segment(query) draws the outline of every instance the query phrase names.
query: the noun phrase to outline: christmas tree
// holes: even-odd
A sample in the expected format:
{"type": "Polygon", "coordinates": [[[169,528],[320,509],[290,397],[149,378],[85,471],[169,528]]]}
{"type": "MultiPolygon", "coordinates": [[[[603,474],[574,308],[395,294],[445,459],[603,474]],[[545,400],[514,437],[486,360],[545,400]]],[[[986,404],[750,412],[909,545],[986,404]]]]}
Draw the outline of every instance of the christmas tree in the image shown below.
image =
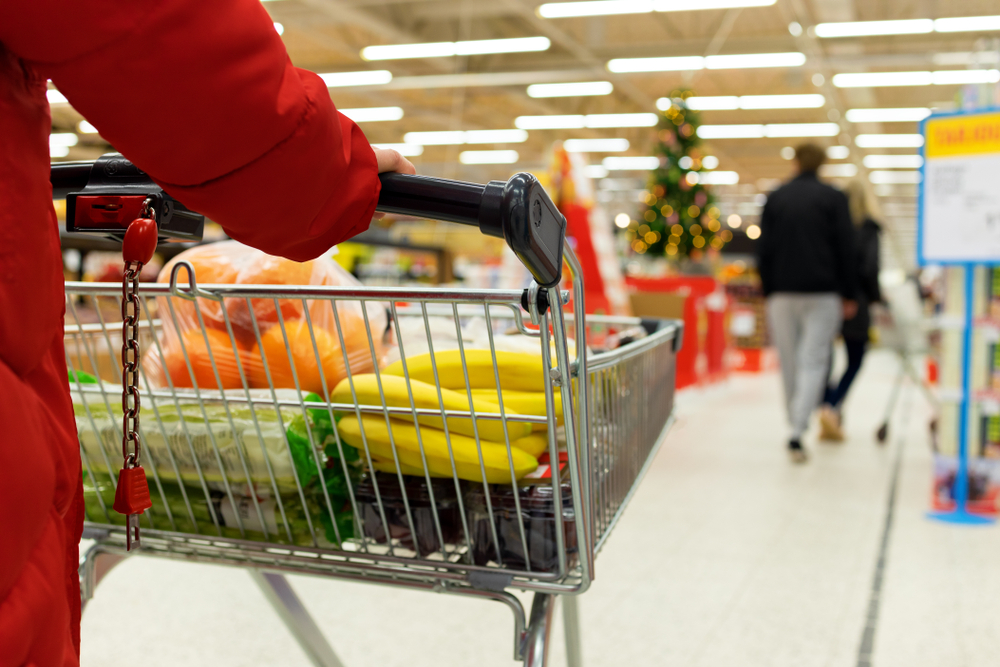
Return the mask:
{"type": "Polygon", "coordinates": [[[658,151],[661,165],[652,172],[649,189],[645,196],[646,209],[641,220],[632,223],[628,231],[631,249],[639,254],[664,255],[672,259],[687,257],[698,260],[708,248],[719,250],[733,237],[730,231],[721,229],[720,214],[709,187],[702,183],[704,153],[700,148],[701,141],[696,131],[700,123],[700,115],[687,106],[686,99],[692,95],[691,91],[674,91],[670,97],[670,107],[662,111],[658,126],[658,151]]]}

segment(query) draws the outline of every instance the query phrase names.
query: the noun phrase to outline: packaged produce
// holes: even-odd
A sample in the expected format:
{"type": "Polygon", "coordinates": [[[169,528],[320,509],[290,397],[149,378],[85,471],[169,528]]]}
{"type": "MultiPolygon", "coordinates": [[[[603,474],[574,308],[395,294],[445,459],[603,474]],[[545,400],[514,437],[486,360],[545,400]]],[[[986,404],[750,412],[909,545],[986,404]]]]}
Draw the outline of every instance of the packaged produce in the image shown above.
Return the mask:
{"type": "Polygon", "coordinates": [[[433,476],[452,477],[452,458],[449,454],[449,438],[455,472],[460,479],[482,481],[481,463],[485,469],[486,479],[489,483],[511,484],[511,465],[516,480],[537,469],[538,463],[534,456],[514,446],[517,441],[513,440],[509,459],[506,444],[474,439],[457,433],[446,437],[442,430],[420,427],[419,440],[417,429],[413,424],[395,420],[388,420],[392,431],[382,415],[362,415],[361,420],[351,414],[338,421],[338,432],[343,441],[362,451],[366,445],[372,456],[385,461],[396,460],[422,473],[425,459],[429,471],[433,476]]]}
{"type": "Polygon", "coordinates": [[[463,528],[454,479],[433,479],[429,488],[423,476],[403,475],[403,485],[393,470],[364,476],[355,492],[359,516],[364,536],[382,544],[388,543],[389,539],[398,540],[401,545],[423,556],[442,550],[441,538],[448,545],[462,542],[463,528]],[[379,508],[379,498],[384,512],[384,520],[379,508]],[[434,517],[436,507],[437,524],[434,517]],[[374,491],[377,484],[378,494],[374,491]],[[441,532],[439,540],[438,526],[441,532]]]}
{"type": "MultiPolygon", "coordinates": [[[[559,523],[551,479],[524,481],[517,486],[489,485],[489,495],[496,532],[496,542],[490,520],[491,514],[486,502],[486,495],[482,486],[470,484],[464,498],[472,544],[472,561],[478,565],[497,564],[514,570],[530,570],[534,572],[555,572],[558,567],[557,535],[559,523]],[[520,504],[520,516],[515,501],[515,493],[520,504]],[[520,533],[523,526],[524,542],[520,533]]],[[[571,487],[566,480],[560,486],[562,497],[563,537],[568,559],[567,567],[573,567],[578,552],[571,487]]]]}
{"type": "MultiPolygon", "coordinates": [[[[157,317],[163,322],[157,346],[150,347],[143,361],[144,372],[155,386],[168,385],[206,389],[229,389],[243,387],[240,368],[250,388],[295,388],[323,395],[345,377],[347,367],[354,373],[370,372],[381,355],[387,318],[383,307],[375,303],[365,306],[372,333],[370,341],[361,302],[290,298],[249,298],[229,296],[224,299],[157,297],[157,317]]],[[[183,260],[192,264],[199,287],[214,284],[260,285],[297,286],[356,286],[361,285],[329,257],[301,263],[272,256],[230,240],[189,249],[171,260],[162,270],[157,282],[168,283],[174,266],[183,260]]],[[[180,271],[178,283],[188,282],[186,272],[180,271]]]]}
{"type": "MultiPolygon", "coordinates": [[[[353,536],[353,517],[348,500],[347,478],[360,479],[361,465],[357,451],[346,444],[337,445],[327,410],[283,407],[279,411],[272,406],[256,405],[252,411],[246,402],[224,401],[226,394],[216,393],[199,401],[145,397],[141,424],[142,464],[149,479],[153,508],[148,512],[154,528],[241,537],[236,516],[242,517],[246,539],[264,539],[264,525],[271,541],[312,544],[309,521],[322,544],[337,543],[330,515],[331,507],[342,539],[353,536]],[[298,490],[301,484],[305,506],[298,490]]],[[[110,510],[114,497],[114,478],[121,464],[120,407],[117,401],[105,401],[100,390],[79,387],[71,377],[71,388],[85,472],[86,510],[88,520],[124,525],[124,517],[110,510]]],[[[300,400],[297,392],[278,391],[279,400],[300,400]]],[[[121,387],[106,384],[103,390],[112,396],[120,395],[121,387]]],[[[251,392],[252,398],[270,398],[270,392],[251,392]]],[[[231,397],[245,395],[241,389],[231,397]]]]}
{"type": "MultiPolygon", "coordinates": [[[[350,382],[346,379],[339,383],[330,397],[333,403],[354,403],[357,397],[357,405],[382,407],[383,396],[387,407],[411,408],[411,395],[404,377],[382,373],[378,378],[375,374],[354,375],[350,382]]],[[[468,394],[444,388],[438,389],[435,385],[412,378],[408,382],[412,393],[413,407],[418,408],[470,411],[468,394]]],[[[484,440],[504,442],[503,424],[497,419],[477,418],[475,430],[471,418],[448,417],[449,432],[478,437],[484,440]]],[[[473,393],[472,406],[477,414],[488,413],[499,414],[500,406],[487,398],[478,398],[473,393]]],[[[507,430],[511,439],[523,438],[531,433],[532,425],[526,422],[508,421],[507,430]]],[[[419,414],[418,423],[443,430],[443,418],[419,414]]],[[[508,410],[508,416],[516,413],[508,410]]]]}

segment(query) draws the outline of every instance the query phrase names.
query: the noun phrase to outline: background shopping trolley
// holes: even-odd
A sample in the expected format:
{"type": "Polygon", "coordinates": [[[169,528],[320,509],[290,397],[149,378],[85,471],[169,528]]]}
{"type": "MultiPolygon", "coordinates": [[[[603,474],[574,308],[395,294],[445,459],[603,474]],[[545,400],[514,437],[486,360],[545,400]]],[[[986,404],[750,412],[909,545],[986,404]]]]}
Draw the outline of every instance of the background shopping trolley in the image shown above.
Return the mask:
{"type": "MultiPolygon", "coordinates": [[[[564,600],[568,656],[573,665],[581,661],[575,596],[587,590],[595,575],[595,561],[672,423],[675,356],[681,340],[680,322],[585,316],[580,265],[564,240],[565,222],[533,176],[520,174],[485,186],[421,177],[384,174],[379,210],[468,224],[505,239],[535,278],[529,290],[371,288],[354,285],[201,284],[193,264],[177,260],[163,282],[139,285],[141,348],[161,361],[140,373],[142,456],[154,506],[141,515],[141,554],[247,568],[315,665],[341,664],[283,575],[296,573],[490,599],[506,604],[514,614],[514,658],[528,665],[544,665],[555,600],[564,600]],[[530,613],[512,590],[534,594],[530,613]],[[564,261],[569,290],[562,290],[564,261]]],[[[121,284],[68,282],[65,341],[85,479],[86,537],[95,541],[80,565],[84,603],[110,568],[127,556],[125,518],[112,510],[121,450],[121,284]]],[[[105,180],[101,161],[53,168],[53,185],[68,196],[67,227],[121,236],[114,224],[88,223],[90,197],[100,197],[100,218],[117,193],[154,201],[163,238],[191,239],[201,230],[196,217],[135,172],[125,187],[105,180]]]]}

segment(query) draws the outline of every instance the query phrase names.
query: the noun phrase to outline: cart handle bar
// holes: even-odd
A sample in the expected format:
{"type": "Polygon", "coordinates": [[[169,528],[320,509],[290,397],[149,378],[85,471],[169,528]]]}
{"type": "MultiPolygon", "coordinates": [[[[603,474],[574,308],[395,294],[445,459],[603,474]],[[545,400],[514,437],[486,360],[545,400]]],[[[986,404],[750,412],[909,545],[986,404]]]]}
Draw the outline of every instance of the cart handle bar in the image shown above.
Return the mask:
{"type": "MultiPolygon", "coordinates": [[[[503,238],[541,287],[555,287],[561,280],[566,221],[536,178],[529,173],[517,173],[506,181],[493,181],[484,185],[431,177],[393,173],[380,173],[381,189],[376,211],[427,218],[476,226],[486,235],[503,238]]],[[[75,200],[78,194],[99,182],[101,196],[112,194],[114,175],[127,172],[130,177],[127,189],[123,189],[122,194],[136,195],[136,186],[143,187],[135,180],[147,181],[151,193],[163,193],[155,183],[121,156],[116,154],[103,156],[96,161],[51,163],[51,179],[54,196],[75,200]],[[94,169],[95,164],[103,165],[116,164],[115,174],[108,174],[106,168],[94,169]]],[[[67,208],[67,231],[82,231],[73,225],[67,208]]]]}

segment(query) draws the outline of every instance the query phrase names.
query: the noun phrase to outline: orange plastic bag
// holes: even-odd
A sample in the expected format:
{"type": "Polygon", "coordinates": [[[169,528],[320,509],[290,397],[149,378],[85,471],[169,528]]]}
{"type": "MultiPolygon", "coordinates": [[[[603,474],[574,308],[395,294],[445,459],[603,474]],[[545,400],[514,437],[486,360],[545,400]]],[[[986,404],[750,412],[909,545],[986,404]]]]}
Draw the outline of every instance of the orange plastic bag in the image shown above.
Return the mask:
{"type": "MultiPolygon", "coordinates": [[[[297,378],[299,389],[323,394],[324,384],[330,390],[345,377],[347,367],[354,373],[370,372],[381,355],[387,317],[383,306],[369,301],[365,306],[371,329],[371,345],[360,301],[313,298],[252,298],[231,295],[223,299],[199,298],[193,300],[172,296],[157,298],[157,314],[162,324],[159,336],[159,350],[153,346],[144,359],[142,368],[153,385],[166,386],[168,376],[172,386],[231,389],[243,386],[239,371],[241,365],[249,388],[295,388],[297,378]]],[[[157,282],[168,283],[172,268],[182,259],[192,264],[199,288],[210,284],[271,285],[286,287],[283,291],[292,294],[296,285],[360,286],[359,282],[328,257],[302,263],[268,255],[232,240],[188,249],[165,265],[157,282]]],[[[183,269],[177,277],[181,285],[189,281],[183,269]]]]}

